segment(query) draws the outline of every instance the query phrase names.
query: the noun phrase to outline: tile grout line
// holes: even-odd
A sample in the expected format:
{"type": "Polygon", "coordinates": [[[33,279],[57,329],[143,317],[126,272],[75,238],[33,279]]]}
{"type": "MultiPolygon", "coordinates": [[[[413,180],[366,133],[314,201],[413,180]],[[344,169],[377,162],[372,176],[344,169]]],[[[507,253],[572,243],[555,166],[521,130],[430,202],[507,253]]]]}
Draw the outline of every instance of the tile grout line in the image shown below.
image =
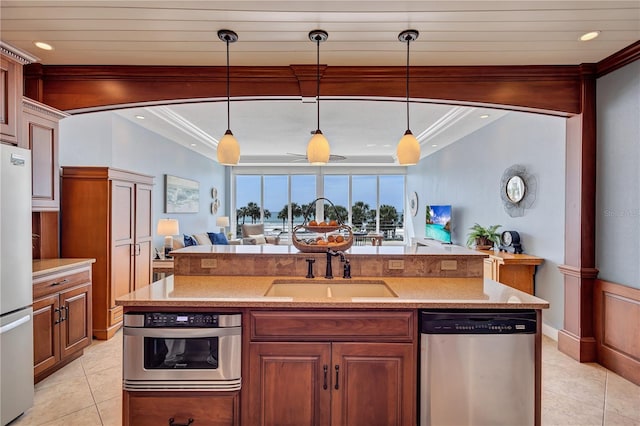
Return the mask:
{"type": "Polygon", "coordinates": [[[94,393],[92,388],[83,362],[81,360],[81,365],[83,373],[92,398],[94,407],[98,415],[99,421],[100,419],[100,424],[104,426],[104,422],[100,413],[100,411],[97,404],[94,393]]]}

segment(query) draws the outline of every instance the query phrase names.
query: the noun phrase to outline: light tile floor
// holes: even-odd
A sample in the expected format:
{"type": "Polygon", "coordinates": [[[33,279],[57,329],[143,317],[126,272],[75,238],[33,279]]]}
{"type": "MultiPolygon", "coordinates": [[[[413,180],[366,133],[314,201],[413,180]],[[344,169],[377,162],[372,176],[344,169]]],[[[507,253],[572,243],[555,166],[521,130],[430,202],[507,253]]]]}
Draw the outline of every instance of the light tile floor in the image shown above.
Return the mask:
{"type": "MultiPolygon", "coordinates": [[[[81,357],[36,385],[34,406],[10,426],[43,425],[121,426],[121,388],[122,332],[118,332],[110,341],[94,341],[81,357]]],[[[543,401],[542,424],[546,426],[557,425],[576,425],[585,426],[640,425],[640,387],[635,385],[597,364],[587,363],[580,364],[557,350],[555,341],[543,337],[543,401]]]]}

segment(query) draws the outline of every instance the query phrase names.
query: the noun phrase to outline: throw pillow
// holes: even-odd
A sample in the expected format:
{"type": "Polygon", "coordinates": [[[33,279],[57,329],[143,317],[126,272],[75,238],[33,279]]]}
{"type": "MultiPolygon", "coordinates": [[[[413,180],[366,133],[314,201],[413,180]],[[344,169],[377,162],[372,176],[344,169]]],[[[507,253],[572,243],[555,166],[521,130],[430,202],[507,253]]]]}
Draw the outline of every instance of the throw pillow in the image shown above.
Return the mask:
{"type": "Polygon", "coordinates": [[[224,233],[217,233],[209,232],[207,233],[212,244],[217,245],[229,245],[229,243],[224,233]]]}
{"type": "Polygon", "coordinates": [[[187,247],[191,246],[195,246],[197,245],[197,241],[191,236],[186,234],[184,234],[184,246],[187,247]]]}
{"type": "Polygon", "coordinates": [[[255,239],[255,244],[266,244],[266,240],[264,235],[263,234],[260,234],[256,235],[249,235],[249,238],[251,238],[255,239]]]}
{"type": "Polygon", "coordinates": [[[212,243],[211,239],[209,237],[208,233],[201,233],[197,234],[193,234],[192,236],[196,241],[198,245],[211,245],[212,243]]]}

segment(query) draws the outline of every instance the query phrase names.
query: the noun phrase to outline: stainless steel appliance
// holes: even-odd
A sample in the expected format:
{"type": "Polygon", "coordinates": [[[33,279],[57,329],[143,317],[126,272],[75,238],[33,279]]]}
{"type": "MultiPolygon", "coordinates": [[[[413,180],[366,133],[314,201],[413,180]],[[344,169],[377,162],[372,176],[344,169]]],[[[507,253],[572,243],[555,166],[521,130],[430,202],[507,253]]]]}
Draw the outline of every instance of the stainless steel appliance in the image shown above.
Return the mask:
{"type": "Polygon", "coordinates": [[[535,354],[536,312],[532,310],[430,310],[421,312],[420,425],[473,425],[510,426],[533,425],[535,413],[535,354]]]}
{"type": "Polygon", "coordinates": [[[124,352],[123,367],[124,389],[129,391],[146,390],[197,390],[226,391],[239,390],[241,386],[241,314],[147,312],[149,313],[128,313],[124,315],[124,352]]]}
{"type": "Polygon", "coordinates": [[[30,151],[8,145],[0,144],[0,378],[0,424],[5,425],[20,415],[33,405],[34,386],[33,379],[32,267],[31,188],[31,156],[30,151]]]}

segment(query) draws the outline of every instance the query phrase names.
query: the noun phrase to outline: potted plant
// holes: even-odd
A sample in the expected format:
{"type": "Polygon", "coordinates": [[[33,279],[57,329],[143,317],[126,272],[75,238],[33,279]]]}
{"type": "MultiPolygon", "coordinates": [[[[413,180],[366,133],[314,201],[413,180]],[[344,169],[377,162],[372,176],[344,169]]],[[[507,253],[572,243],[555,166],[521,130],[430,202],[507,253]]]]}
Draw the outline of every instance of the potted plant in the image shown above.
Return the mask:
{"type": "Polygon", "coordinates": [[[502,225],[493,225],[488,227],[484,227],[476,223],[470,229],[470,231],[468,235],[467,246],[475,245],[475,249],[486,250],[491,249],[495,243],[497,246],[500,242],[500,234],[495,231],[502,225]]]}

